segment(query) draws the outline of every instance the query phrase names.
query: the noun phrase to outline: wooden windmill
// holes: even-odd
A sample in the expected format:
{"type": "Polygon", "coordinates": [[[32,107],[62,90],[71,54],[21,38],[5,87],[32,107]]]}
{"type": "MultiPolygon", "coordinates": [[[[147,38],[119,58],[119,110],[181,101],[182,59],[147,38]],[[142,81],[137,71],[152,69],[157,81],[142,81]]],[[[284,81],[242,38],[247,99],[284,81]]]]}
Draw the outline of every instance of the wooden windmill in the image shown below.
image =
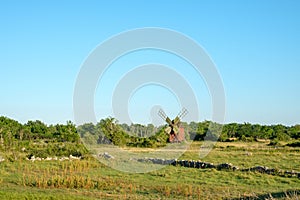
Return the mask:
{"type": "Polygon", "coordinates": [[[184,141],[185,138],[184,129],[181,125],[181,119],[189,112],[184,108],[183,108],[176,117],[172,120],[168,117],[162,109],[159,110],[158,115],[164,120],[168,123],[168,127],[165,128],[165,133],[168,134],[169,134],[169,142],[173,143],[176,142],[180,142],[184,141]]]}

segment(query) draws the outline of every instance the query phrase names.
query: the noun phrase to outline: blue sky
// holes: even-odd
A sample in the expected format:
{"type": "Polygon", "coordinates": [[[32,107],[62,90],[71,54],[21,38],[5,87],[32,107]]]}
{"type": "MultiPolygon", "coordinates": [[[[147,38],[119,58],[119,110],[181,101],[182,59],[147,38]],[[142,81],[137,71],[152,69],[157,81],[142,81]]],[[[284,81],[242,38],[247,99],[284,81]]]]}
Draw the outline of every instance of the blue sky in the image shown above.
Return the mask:
{"type": "MultiPolygon", "coordinates": [[[[24,123],[28,120],[39,119],[47,123],[63,123],[73,119],[73,95],[75,82],[82,64],[92,50],[102,42],[114,35],[131,29],[147,27],[159,27],[171,29],[182,33],[192,38],[205,49],[216,65],[222,78],[226,96],[226,115],[225,122],[245,122],[267,124],[275,124],[280,123],[288,125],[300,123],[300,55],[300,2],[296,0],[278,1],[134,1],[0,1],[0,23],[1,27],[0,38],[0,88],[1,94],[0,115],[8,116],[24,123]]],[[[196,93],[200,109],[200,120],[209,119],[211,114],[210,96],[202,79],[194,76],[192,70],[180,70],[180,66],[186,64],[174,56],[159,52],[146,51],[122,58],[105,75],[99,83],[95,96],[95,112],[98,119],[111,115],[110,100],[111,91],[122,74],[117,73],[120,66],[126,66],[121,71],[140,64],[152,62],[161,62],[173,67],[187,78],[196,93]]],[[[174,96],[162,88],[149,86],[136,92],[129,104],[129,111],[134,122],[147,123],[149,107],[153,104],[165,105],[165,111],[172,116],[177,114],[180,107],[174,96]],[[164,94],[160,99],[151,93],[164,94]],[[149,94],[153,97],[149,100],[149,94]]]]}

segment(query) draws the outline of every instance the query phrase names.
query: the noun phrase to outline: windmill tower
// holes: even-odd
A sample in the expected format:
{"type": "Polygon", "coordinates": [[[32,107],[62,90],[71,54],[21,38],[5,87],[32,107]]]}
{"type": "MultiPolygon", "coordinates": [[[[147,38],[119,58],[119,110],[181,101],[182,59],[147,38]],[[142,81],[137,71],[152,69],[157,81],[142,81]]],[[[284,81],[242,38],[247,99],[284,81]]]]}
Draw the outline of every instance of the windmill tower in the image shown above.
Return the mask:
{"type": "Polygon", "coordinates": [[[176,119],[171,120],[165,113],[161,108],[158,113],[158,114],[161,118],[167,122],[168,126],[168,127],[165,128],[165,133],[169,135],[169,142],[173,143],[176,142],[182,142],[185,138],[184,129],[181,125],[181,119],[185,116],[186,116],[188,112],[184,107],[175,118],[176,119]]]}

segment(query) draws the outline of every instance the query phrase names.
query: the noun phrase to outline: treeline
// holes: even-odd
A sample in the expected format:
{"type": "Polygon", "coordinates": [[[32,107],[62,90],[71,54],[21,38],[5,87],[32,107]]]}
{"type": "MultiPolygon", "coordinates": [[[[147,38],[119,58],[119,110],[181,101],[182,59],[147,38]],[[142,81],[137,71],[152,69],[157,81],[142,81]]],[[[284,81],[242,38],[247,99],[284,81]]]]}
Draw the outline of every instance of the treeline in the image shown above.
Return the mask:
{"type": "Polygon", "coordinates": [[[238,140],[245,141],[252,141],[261,139],[265,139],[281,141],[288,141],[294,139],[300,139],[300,125],[289,126],[285,126],[280,124],[274,125],[263,125],[246,123],[240,124],[236,123],[232,123],[226,124],[222,126],[219,124],[208,121],[202,122],[192,122],[188,124],[188,131],[191,139],[200,141],[204,139],[207,134],[212,134],[212,136],[220,130],[222,131],[218,140],[223,142],[228,141],[238,140]]]}
{"type": "Polygon", "coordinates": [[[65,124],[47,125],[39,120],[33,121],[28,121],[26,124],[22,124],[12,119],[6,117],[0,116],[0,150],[1,150],[7,153],[10,152],[14,158],[17,154],[14,155],[15,152],[24,152],[29,158],[32,154],[39,157],[56,156],[70,156],[68,155],[78,156],[82,155],[88,151],[85,148],[82,144],[75,125],[70,120],[65,124]]]}
{"type": "Polygon", "coordinates": [[[67,122],[66,125],[59,124],[47,126],[46,124],[38,120],[34,121],[29,121],[24,124],[22,124],[12,119],[6,117],[0,116],[0,140],[7,146],[16,139],[21,141],[26,140],[33,140],[44,139],[48,141],[63,142],[69,141],[70,142],[78,142],[80,139],[75,125],[70,121],[67,122]]]}
{"type": "MultiPolygon", "coordinates": [[[[208,121],[202,122],[192,122],[188,123],[184,122],[180,125],[184,127],[186,134],[186,139],[189,140],[199,141],[208,140],[217,140],[221,142],[241,141],[248,142],[263,140],[271,140],[271,144],[276,144],[280,141],[292,141],[300,139],[300,125],[286,126],[280,124],[276,125],[264,125],[245,123],[241,124],[233,123],[223,125],[208,121]]],[[[168,141],[168,137],[164,132],[164,128],[167,126],[155,127],[151,124],[146,125],[136,124],[126,125],[128,124],[118,124],[114,118],[106,118],[108,119],[103,119],[95,125],[90,123],[79,126],[77,129],[86,144],[93,145],[103,143],[112,143],[119,146],[150,147],[164,146],[168,141]]]]}
{"type": "Polygon", "coordinates": [[[76,127],[70,120],[65,124],[47,125],[40,120],[30,121],[24,124],[22,124],[15,120],[0,115],[0,151],[12,154],[12,160],[16,159],[17,152],[21,152],[28,157],[34,156],[46,158],[48,156],[67,156],[71,155],[76,156],[82,156],[88,152],[85,145],[102,144],[114,144],[120,146],[145,147],[156,147],[165,146],[167,142],[168,136],[164,133],[164,129],[160,128],[156,128],[152,125],[147,126],[147,128],[141,125],[135,125],[128,127],[129,132],[125,132],[125,124],[121,125],[118,124],[115,119],[111,118],[104,119],[95,125],[91,123],[89,123],[76,127]]]}
{"type": "Polygon", "coordinates": [[[129,125],[125,124],[118,124],[116,119],[112,118],[101,119],[96,125],[89,123],[79,126],[77,129],[83,142],[87,145],[108,144],[112,144],[120,146],[143,147],[158,147],[165,146],[168,140],[168,135],[164,133],[164,127],[155,127],[151,124],[147,125],[147,126],[139,124],[133,124],[129,125]]]}
{"type": "MultiPolygon", "coordinates": [[[[100,120],[97,124],[87,123],[77,127],[70,120],[65,124],[48,125],[38,120],[32,121],[22,124],[12,119],[2,116],[0,119],[0,150],[5,151],[23,151],[28,154],[40,155],[41,158],[47,155],[67,155],[79,156],[87,152],[83,144],[87,145],[108,144],[114,144],[120,146],[143,147],[158,147],[165,146],[168,141],[168,135],[163,132],[166,126],[156,127],[151,124],[146,125],[136,124],[120,124],[113,118],[108,118],[100,120]]],[[[189,140],[201,141],[205,139],[217,139],[222,142],[233,141],[257,141],[261,139],[266,139],[271,140],[272,144],[276,144],[280,141],[288,141],[295,142],[290,146],[298,146],[300,138],[300,125],[286,126],[280,124],[276,125],[264,125],[245,123],[241,124],[237,123],[233,123],[222,125],[208,121],[202,122],[192,122],[188,123],[184,122],[181,124],[184,128],[186,133],[186,139],[189,140]]]]}

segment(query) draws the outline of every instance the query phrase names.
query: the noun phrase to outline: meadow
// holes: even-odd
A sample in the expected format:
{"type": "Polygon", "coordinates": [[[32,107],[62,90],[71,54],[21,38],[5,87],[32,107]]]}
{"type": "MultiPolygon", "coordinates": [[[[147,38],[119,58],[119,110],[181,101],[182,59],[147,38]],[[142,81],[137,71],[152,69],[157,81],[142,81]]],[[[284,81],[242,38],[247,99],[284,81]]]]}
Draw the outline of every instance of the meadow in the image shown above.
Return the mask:
{"type": "MultiPolygon", "coordinates": [[[[300,179],[296,177],[277,176],[254,172],[208,169],[198,169],[175,166],[166,166],[158,170],[146,173],[125,173],[106,166],[90,155],[86,155],[80,160],[71,160],[31,161],[24,159],[20,159],[12,161],[6,160],[0,163],[0,199],[300,199],[300,179]]],[[[271,167],[276,169],[300,171],[300,147],[283,147],[269,146],[267,142],[218,142],[214,148],[202,161],[216,163],[230,163],[241,168],[253,167],[258,165],[271,167]]],[[[199,160],[199,149],[202,142],[193,142],[189,149],[178,159],[199,160]]],[[[145,151],[145,148],[126,148],[133,151],[145,151]]]]}

